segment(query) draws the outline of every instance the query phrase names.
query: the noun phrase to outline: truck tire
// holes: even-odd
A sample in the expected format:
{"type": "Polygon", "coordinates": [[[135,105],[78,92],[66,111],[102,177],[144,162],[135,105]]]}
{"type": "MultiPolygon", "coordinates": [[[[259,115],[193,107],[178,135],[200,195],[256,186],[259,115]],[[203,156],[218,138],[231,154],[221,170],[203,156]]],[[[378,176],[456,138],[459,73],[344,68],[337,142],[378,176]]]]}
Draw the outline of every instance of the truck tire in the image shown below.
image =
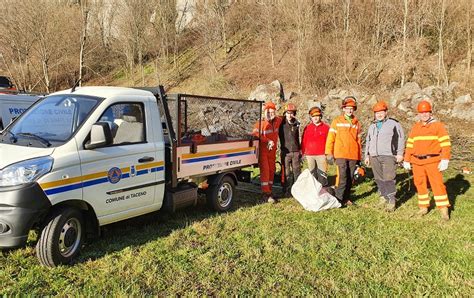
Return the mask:
{"type": "Polygon", "coordinates": [[[42,230],[40,237],[36,246],[36,250],[37,256],[41,264],[50,267],[54,267],[63,264],[69,264],[79,254],[83,241],[85,232],[82,214],[80,211],[74,208],[66,207],[54,211],[46,221],[45,226],[42,230]]]}
{"type": "Polygon", "coordinates": [[[210,208],[218,212],[224,212],[229,211],[232,207],[234,199],[235,189],[235,184],[233,179],[229,176],[224,176],[217,184],[210,187],[207,192],[207,203],[210,208]]]}

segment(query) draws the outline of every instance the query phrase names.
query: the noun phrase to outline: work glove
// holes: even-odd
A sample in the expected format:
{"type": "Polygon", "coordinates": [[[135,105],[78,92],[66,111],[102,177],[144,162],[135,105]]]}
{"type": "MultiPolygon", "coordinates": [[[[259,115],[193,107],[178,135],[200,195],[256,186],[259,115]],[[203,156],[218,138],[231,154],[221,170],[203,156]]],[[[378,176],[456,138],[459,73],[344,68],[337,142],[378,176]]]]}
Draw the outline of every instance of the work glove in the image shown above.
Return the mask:
{"type": "Polygon", "coordinates": [[[405,170],[411,170],[411,164],[409,162],[405,161],[403,162],[403,166],[405,170]]]}
{"type": "Polygon", "coordinates": [[[439,171],[444,171],[448,168],[449,160],[443,159],[439,162],[439,163],[438,167],[439,171]]]}
{"type": "Polygon", "coordinates": [[[326,157],[328,164],[333,165],[334,163],[334,156],[332,154],[328,154],[327,156],[326,154],[326,157]]]}
{"type": "Polygon", "coordinates": [[[274,142],[271,140],[269,140],[267,146],[268,150],[272,150],[274,146],[274,142]]]}

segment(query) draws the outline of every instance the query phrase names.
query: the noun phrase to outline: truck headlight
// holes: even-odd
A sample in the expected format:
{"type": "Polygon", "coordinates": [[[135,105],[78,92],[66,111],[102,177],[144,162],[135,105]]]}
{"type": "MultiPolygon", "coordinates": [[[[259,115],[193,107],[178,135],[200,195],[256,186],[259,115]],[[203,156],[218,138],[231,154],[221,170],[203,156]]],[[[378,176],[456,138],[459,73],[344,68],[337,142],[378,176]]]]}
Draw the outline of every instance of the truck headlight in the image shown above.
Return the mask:
{"type": "Polygon", "coordinates": [[[41,157],[39,158],[32,159],[13,164],[8,166],[1,170],[0,171],[0,187],[5,186],[14,186],[35,181],[44,175],[51,171],[53,163],[53,158],[49,157],[41,157]]]}

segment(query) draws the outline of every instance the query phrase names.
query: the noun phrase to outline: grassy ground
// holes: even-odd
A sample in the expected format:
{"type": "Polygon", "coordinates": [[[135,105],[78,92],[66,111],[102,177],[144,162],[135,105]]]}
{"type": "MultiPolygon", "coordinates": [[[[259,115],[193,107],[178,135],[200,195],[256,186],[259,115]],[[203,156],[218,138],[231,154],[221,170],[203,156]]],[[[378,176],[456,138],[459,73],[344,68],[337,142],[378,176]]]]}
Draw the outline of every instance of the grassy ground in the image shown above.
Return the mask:
{"type": "Polygon", "coordinates": [[[304,211],[294,199],[287,198],[275,205],[255,203],[255,194],[239,191],[235,211],[225,214],[216,214],[209,211],[201,204],[197,208],[184,210],[164,218],[154,214],[105,227],[103,238],[85,247],[76,265],[51,268],[41,267],[35,257],[35,234],[26,248],[0,253],[0,294],[75,295],[144,295],[148,294],[169,295],[227,295],[231,294],[256,295],[397,295],[474,296],[474,192],[472,186],[474,175],[459,175],[458,165],[453,164],[445,176],[453,208],[451,222],[441,222],[437,209],[420,219],[413,216],[417,210],[413,187],[409,189],[408,176],[399,172],[400,207],[393,213],[387,213],[377,208],[378,197],[370,180],[356,186],[354,197],[358,206],[315,213],[304,211]]]}

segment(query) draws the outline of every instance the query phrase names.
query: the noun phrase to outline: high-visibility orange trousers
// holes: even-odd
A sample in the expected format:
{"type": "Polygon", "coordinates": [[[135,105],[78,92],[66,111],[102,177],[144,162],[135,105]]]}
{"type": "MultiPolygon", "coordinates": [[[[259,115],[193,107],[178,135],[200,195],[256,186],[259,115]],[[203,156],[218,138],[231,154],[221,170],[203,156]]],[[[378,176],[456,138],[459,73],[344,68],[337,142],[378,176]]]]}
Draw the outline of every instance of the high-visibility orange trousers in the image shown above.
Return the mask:
{"type": "Polygon", "coordinates": [[[272,189],[275,171],[276,171],[276,150],[269,151],[267,150],[263,150],[260,152],[259,159],[260,176],[261,186],[262,192],[266,194],[272,194],[272,189]]]}
{"type": "Polygon", "coordinates": [[[438,169],[438,162],[421,165],[412,164],[414,183],[417,189],[418,197],[418,203],[419,207],[424,208],[429,207],[430,203],[428,188],[428,180],[433,193],[435,203],[438,208],[450,207],[450,205],[447,194],[445,186],[443,182],[443,177],[442,173],[438,169]]]}

